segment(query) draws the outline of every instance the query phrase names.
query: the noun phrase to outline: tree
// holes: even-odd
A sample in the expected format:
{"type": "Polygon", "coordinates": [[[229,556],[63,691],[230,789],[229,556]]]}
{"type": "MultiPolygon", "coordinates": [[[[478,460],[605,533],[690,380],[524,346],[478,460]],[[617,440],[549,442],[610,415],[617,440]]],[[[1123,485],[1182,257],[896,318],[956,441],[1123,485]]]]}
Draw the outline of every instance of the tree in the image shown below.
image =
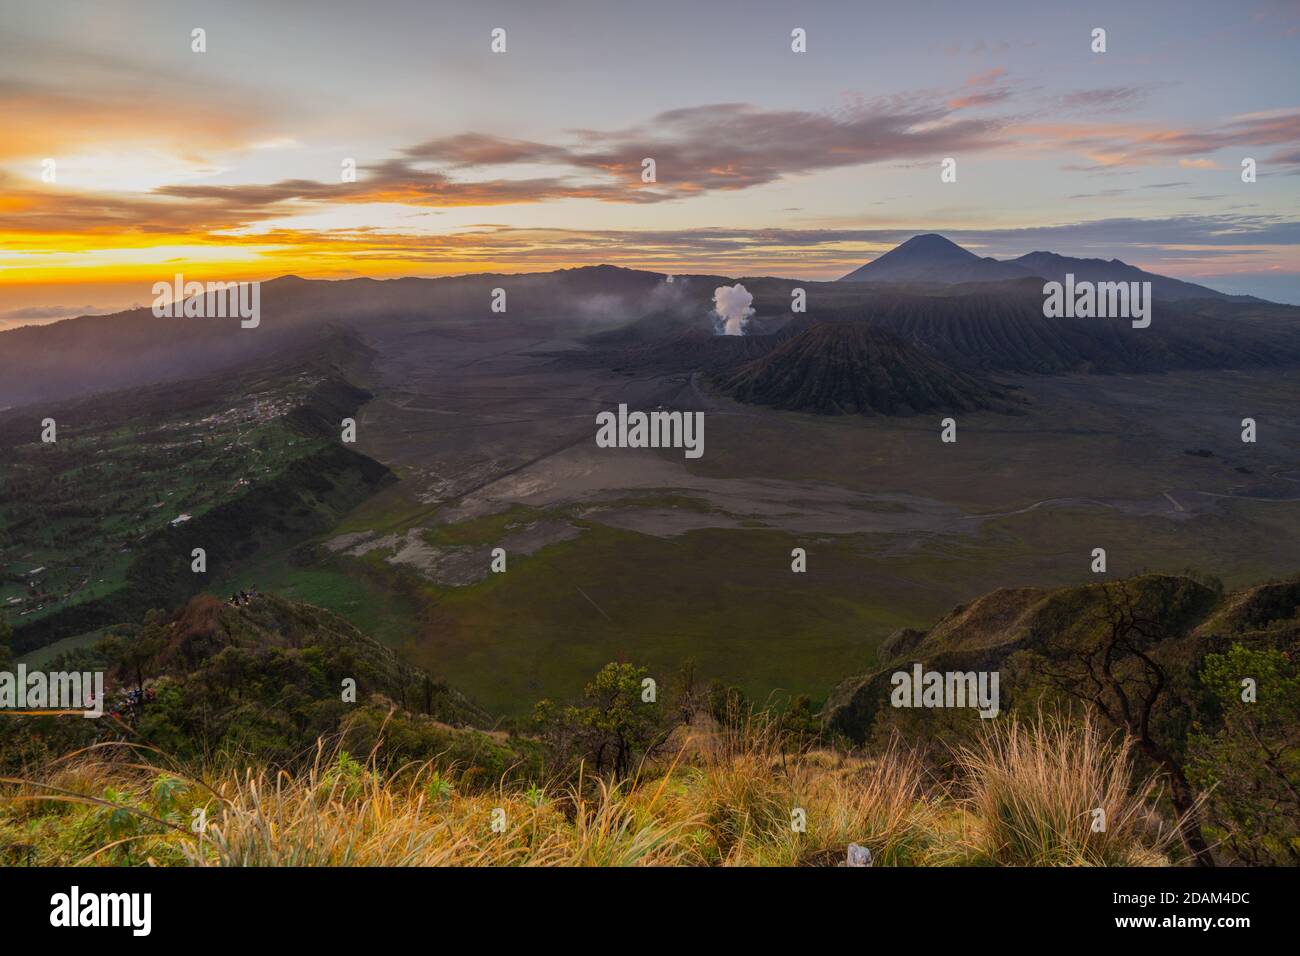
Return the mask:
{"type": "Polygon", "coordinates": [[[749,710],[749,704],[742,690],[736,686],[728,687],[717,677],[710,681],[706,693],[709,713],[720,724],[727,726],[736,726],[744,719],[749,710]]]}
{"type": "Polygon", "coordinates": [[[1155,723],[1162,708],[1183,706],[1174,696],[1168,671],[1153,652],[1160,643],[1177,636],[1178,603],[1182,597],[1174,587],[1159,583],[1144,588],[1133,582],[1124,581],[1100,585],[1101,606],[1090,618],[1089,636],[1078,640],[1068,653],[1066,665],[1048,665],[1047,675],[1065,693],[1088,703],[1115,726],[1132,736],[1138,748],[1169,780],[1171,802],[1178,817],[1179,834],[1188,853],[1200,866],[1214,866],[1213,856],[1202,832],[1201,804],[1175,751],[1160,739],[1155,723]]]}
{"type": "Polygon", "coordinates": [[[789,736],[797,748],[809,746],[819,740],[823,731],[822,721],[817,713],[809,696],[802,694],[796,696],[780,714],[779,727],[782,733],[789,736]]]}
{"type": "Polygon", "coordinates": [[[108,661],[134,679],[137,690],[143,693],[145,681],[153,675],[155,662],[167,644],[167,628],[164,611],[154,609],[147,612],[143,629],[134,635],[112,634],[101,643],[101,649],[108,661]]]}
{"type": "Polygon", "coordinates": [[[1212,731],[1198,727],[1191,736],[1189,773],[1210,795],[1208,804],[1214,820],[1224,828],[1223,845],[1247,865],[1300,865],[1300,668],[1277,649],[1253,650],[1235,644],[1224,654],[1209,654],[1202,665],[1201,682],[1221,713],[1221,725],[1212,731]],[[1249,700],[1242,682],[1247,678],[1253,683],[1249,700]]]}
{"type": "Polygon", "coordinates": [[[658,714],[654,706],[642,701],[642,683],[647,674],[647,669],[624,663],[610,663],[605,666],[585,689],[589,724],[598,735],[597,768],[602,769],[607,746],[612,753],[612,765],[616,775],[623,776],[629,770],[633,753],[648,753],[656,734],[658,714]]]}
{"type": "Polygon", "coordinates": [[[586,686],[581,704],[563,707],[549,700],[539,701],[534,710],[534,720],[539,724],[552,747],[561,753],[580,752],[582,756],[593,761],[597,770],[610,769],[617,776],[627,776],[636,757],[650,754],[656,746],[660,722],[656,705],[642,700],[642,683],[647,675],[646,669],[625,663],[609,663],[586,686]]]}
{"type": "Polygon", "coordinates": [[[683,662],[673,680],[673,688],[672,709],[678,724],[690,725],[696,713],[702,706],[701,695],[696,684],[696,665],[694,659],[688,659],[683,662]]]}

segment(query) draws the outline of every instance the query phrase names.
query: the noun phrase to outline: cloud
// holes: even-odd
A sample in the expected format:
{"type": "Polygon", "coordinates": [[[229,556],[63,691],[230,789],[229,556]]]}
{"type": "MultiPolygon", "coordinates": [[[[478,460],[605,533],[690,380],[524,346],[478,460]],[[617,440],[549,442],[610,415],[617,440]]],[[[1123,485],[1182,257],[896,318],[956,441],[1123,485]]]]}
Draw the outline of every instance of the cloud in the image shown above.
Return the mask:
{"type": "Polygon", "coordinates": [[[5,199],[0,205],[0,233],[23,237],[24,252],[45,251],[33,236],[46,236],[46,246],[59,247],[60,237],[122,235],[169,237],[233,229],[276,215],[281,211],[277,206],[230,202],[177,202],[164,192],[124,195],[46,187],[31,188],[18,185],[14,177],[0,173],[0,189],[5,199]]]}
{"type": "Polygon", "coordinates": [[[734,102],[664,111],[640,125],[620,130],[571,130],[564,142],[546,143],[471,133],[433,139],[400,150],[400,155],[366,165],[353,183],[290,179],[270,183],[225,185],[174,184],[137,196],[14,187],[12,208],[0,210],[0,231],[19,233],[221,233],[303,211],[303,204],[393,203],[436,208],[534,203],[570,199],[633,204],[656,203],[774,183],[787,177],[852,166],[991,149],[1007,144],[1000,119],[954,119],[952,108],[920,95],[857,103],[836,112],[772,111],[734,102]],[[642,182],[642,159],[655,159],[658,183],[642,182]],[[554,174],[536,176],[538,167],[552,167],[554,174]],[[523,166],[534,175],[510,176],[523,166]]]}
{"type": "Polygon", "coordinates": [[[974,74],[967,79],[966,85],[972,87],[980,87],[992,85],[995,82],[1008,74],[1005,69],[998,67],[980,73],[974,74]]]}
{"type": "Polygon", "coordinates": [[[36,320],[94,314],[104,314],[107,310],[92,305],[74,306],[33,306],[16,309],[0,313],[0,321],[36,320]]]}
{"type": "Polygon", "coordinates": [[[0,312],[0,329],[16,328],[25,325],[44,324],[58,320],[86,315],[97,315],[111,313],[119,310],[89,305],[75,306],[50,305],[46,306],[29,306],[0,312]]]}
{"type": "MultiPolygon", "coordinates": [[[[1187,168],[1216,168],[1208,154],[1229,148],[1248,156],[1250,150],[1266,146],[1293,147],[1300,142],[1300,108],[1287,111],[1239,116],[1219,125],[1198,129],[1153,128],[1150,124],[1093,122],[1085,123],[1028,121],[1011,130],[1025,138],[1052,143],[1059,148],[1082,153],[1097,167],[1160,165],[1173,160],[1187,168]]],[[[1296,157],[1287,149],[1277,154],[1284,164],[1296,157]]]]}
{"type": "MultiPolygon", "coordinates": [[[[743,103],[721,103],[665,111],[636,126],[618,130],[573,130],[568,142],[540,143],[471,133],[434,139],[403,150],[405,161],[391,161],[379,168],[380,175],[417,176],[414,164],[429,163],[456,170],[472,166],[552,165],[566,169],[566,176],[549,184],[551,193],[620,202],[665,201],[717,190],[736,190],[775,182],[785,177],[866,164],[992,149],[1005,143],[1000,119],[955,119],[952,106],[918,95],[863,102],[835,112],[767,110],[743,103]],[[658,183],[641,182],[643,158],[655,159],[658,183]]],[[[991,103],[1003,94],[984,94],[991,103]]]]}
{"type": "Polygon", "coordinates": [[[325,260],[345,262],[359,272],[380,263],[400,263],[410,272],[447,271],[473,261],[479,270],[528,271],[604,263],[677,274],[691,272],[730,276],[782,275],[806,277],[837,276],[918,233],[937,231],[980,254],[1005,258],[1043,249],[1074,255],[1141,261],[1259,259],[1263,251],[1300,247],[1300,220],[1276,216],[1224,215],[1191,215],[1159,219],[1117,218],[1008,229],[955,229],[925,221],[909,228],[857,228],[757,229],[733,228],[590,230],[485,225],[437,235],[413,235],[368,229],[321,231],[280,230],[235,241],[281,246],[284,258],[298,268],[304,248],[325,260]]]}
{"type": "Polygon", "coordinates": [[[1008,99],[1012,95],[1010,90],[1000,89],[979,93],[955,97],[947,101],[947,106],[954,110],[988,106],[1008,99]]]}
{"type": "Polygon", "coordinates": [[[1147,91],[1143,87],[1129,86],[1114,86],[1077,91],[1059,96],[1052,104],[1052,111],[1057,113],[1068,111],[1090,111],[1094,112],[1119,111],[1134,108],[1144,99],[1147,91]]]}
{"type": "MultiPolygon", "coordinates": [[[[507,253],[525,263],[534,254],[549,263],[566,248],[577,263],[602,252],[579,238],[593,233],[555,231],[537,247],[501,232],[457,233],[448,241],[380,229],[265,229],[268,222],[345,205],[387,203],[425,210],[582,200],[619,204],[654,204],[769,185],[828,171],[878,164],[922,166],[939,156],[996,151],[1076,153],[1089,160],[1060,168],[1121,176],[1153,164],[1216,169],[1211,153],[1228,148],[1261,152],[1261,170],[1300,171],[1300,109],[1243,114],[1204,127],[1165,128],[1104,118],[1084,121],[1044,113],[1124,109],[1141,99],[1140,87],[1114,86],[1068,93],[1021,117],[971,112],[1012,99],[1013,85],[1001,67],[970,75],[962,87],[855,100],[834,111],[768,109],[745,103],[717,103],[666,110],[623,128],[578,128],[527,140],[471,131],[419,141],[360,167],[357,181],[349,183],[294,178],[247,184],[171,184],[140,194],[39,187],[0,173],[0,230],[8,247],[36,253],[86,248],[105,237],[123,237],[122,246],[183,242],[274,247],[305,257],[347,254],[392,260],[408,253],[414,262],[502,262],[507,253]],[[642,182],[642,159],[656,161],[657,182],[642,182]]],[[[694,229],[680,252],[666,247],[650,254],[650,261],[734,263],[758,248],[760,263],[779,260],[761,249],[821,248],[790,230],[752,230],[741,240],[694,229]]],[[[1072,198],[1121,195],[1119,190],[1074,193],[1072,198]]],[[[275,143],[282,134],[272,130],[250,142],[275,143]]],[[[1151,184],[1151,190],[1188,185],[1182,180],[1151,184]]],[[[631,247],[648,234],[629,231],[631,247]]],[[[1190,219],[1168,220],[1186,232],[1190,219]]]]}
{"type": "Polygon", "coordinates": [[[267,113],[264,100],[259,103],[242,90],[225,89],[200,109],[194,109],[195,90],[157,81],[137,87],[90,86],[72,89],[0,75],[0,115],[4,116],[4,134],[0,139],[0,160],[33,159],[101,149],[106,144],[147,144],[166,147],[181,156],[219,150],[264,137],[274,120],[267,113]]]}

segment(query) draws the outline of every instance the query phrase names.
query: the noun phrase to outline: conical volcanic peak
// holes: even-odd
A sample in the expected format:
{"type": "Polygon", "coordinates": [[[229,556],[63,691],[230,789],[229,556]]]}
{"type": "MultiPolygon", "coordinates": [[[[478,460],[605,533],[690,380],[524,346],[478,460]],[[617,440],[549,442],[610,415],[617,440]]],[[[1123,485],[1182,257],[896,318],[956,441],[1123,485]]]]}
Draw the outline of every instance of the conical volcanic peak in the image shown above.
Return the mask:
{"type": "Polygon", "coordinates": [[[997,281],[1022,277],[1030,273],[1021,266],[978,256],[938,234],[924,234],[915,236],[844,277],[839,281],[866,282],[936,282],[949,283],[973,281],[997,281]]]}

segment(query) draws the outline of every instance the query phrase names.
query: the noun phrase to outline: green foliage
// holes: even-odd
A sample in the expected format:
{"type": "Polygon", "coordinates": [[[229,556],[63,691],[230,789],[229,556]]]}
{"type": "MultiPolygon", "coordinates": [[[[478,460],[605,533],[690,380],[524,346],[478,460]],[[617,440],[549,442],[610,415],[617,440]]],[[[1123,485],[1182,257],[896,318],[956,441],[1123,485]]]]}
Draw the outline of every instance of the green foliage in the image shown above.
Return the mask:
{"type": "Polygon", "coordinates": [[[709,682],[706,693],[708,713],[721,724],[731,726],[743,719],[748,708],[746,697],[740,688],[726,685],[719,679],[715,678],[709,682]]]}
{"type": "Polygon", "coordinates": [[[425,793],[430,801],[444,803],[450,800],[454,794],[454,787],[450,780],[443,776],[441,772],[435,770],[430,775],[425,787],[425,793]]]}
{"type": "Polygon", "coordinates": [[[155,609],[146,613],[144,626],[134,634],[119,632],[112,633],[99,644],[98,652],[112,666],[119,668],[126,679],[132,682],[137,690],[143,691],[147,678],[154,676],[154,665],[167,643],[166,618],[165,612],[155,609]]]}
{"type": "Polygon", "coordinates": [[[819,740],[822,734],[822,721],[811,700],[807,695],[797,695],[781,713],[779,719],[779,730],[790,739],[797,748],[804,748],[819,740]]]}
{"type": "Polygon", "coordinates": [[[657,704],[642,700],[643,680],[649,675],[645,668],[626,663],[608,663],[585,688],[583,701],[563,708],[548,700],[539,701],[534,710],[535,720],[561,759],[590,761],[597,771],[608,770],[621,777],[631,770],[636,760],[649,754],[661,738],[665,721],[657,704]]]}
{"type": "Polygon", "coordinates": [[[1208,795],[1209,808],[1224,849],[1249,865],[1300,865],[1300,668],[1284,653],[1274,649],[1254,650],[1235,644],[1225,653],[1206,656],[1201,672],[1201,682],[1219,711],[1219,719],[1196,727],[1191,737],[1189,775],[1208,795]],[[1253,702],[1242,698],[1248,695],[1242,683],[1249,679],[1255,683],[1253,702]]]}
{"type": "Polygon", "coordinates": [[[128,621],[138,622],[149,607],[174,607],[221,574],[242,565],[260,549],[284,547],[331,528],[341,516],[394,479],[385,467],[335,442],[338,418],[351,413],[370,395],[342,380],[334,369],[322,368],[322,379],[308,390],[297,373],[270,392],[258,374],[187,383],[104,396],[93,408],[78,408],[78,428],[51,449],[30,443],[10,445],[0,436],[0,536],[50,567],[32,586],[38,589],[30,603],[44,605],[23,618],[13,644],[20,654],[59,640],[128,621]],[[188,560],[176,560],[197,540],[205,543],[208,577],[193,574],[188,560]],[[287,413],[259,417],[248,401],[249,390],[258,392],[263,409],[280,407],[287,413]],[[193,517],[179,528],[170,523],[181,511],[193,517]]]}
{"type": "Polygon", "coordinates": [[[329,793],[346,801],[353,801],[361,798],[378,780],[377,776],[347,751],[340,750],[333,765],[328,769],[324,776],[324,782],[329,793]]]}

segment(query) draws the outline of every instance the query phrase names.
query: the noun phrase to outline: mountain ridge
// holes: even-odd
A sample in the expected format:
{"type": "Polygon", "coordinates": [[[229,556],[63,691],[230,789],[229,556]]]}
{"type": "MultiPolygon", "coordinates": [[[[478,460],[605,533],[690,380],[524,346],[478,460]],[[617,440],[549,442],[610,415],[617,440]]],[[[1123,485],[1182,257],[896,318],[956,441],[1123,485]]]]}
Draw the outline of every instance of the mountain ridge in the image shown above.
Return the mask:
{"type": "Polygon", "coordinates": [[[1152,273],[1118,259],[1078,258],[1047,251],[1034,251],[1012,259],[1002,260],[977,255],[935,232],[914,236],[835,281],[842,282],[928,282],[945,285],[976,281],[987,282],[1030,277],[1062,282],[1066,273],[1073,273],[1078,280],[1095,282],[1150,281],[1154,298],[1172,301],[1203,298],[1242,302],[1263,302],[1258,297],[1226,294],[1202,285],[1152,273]]]}

